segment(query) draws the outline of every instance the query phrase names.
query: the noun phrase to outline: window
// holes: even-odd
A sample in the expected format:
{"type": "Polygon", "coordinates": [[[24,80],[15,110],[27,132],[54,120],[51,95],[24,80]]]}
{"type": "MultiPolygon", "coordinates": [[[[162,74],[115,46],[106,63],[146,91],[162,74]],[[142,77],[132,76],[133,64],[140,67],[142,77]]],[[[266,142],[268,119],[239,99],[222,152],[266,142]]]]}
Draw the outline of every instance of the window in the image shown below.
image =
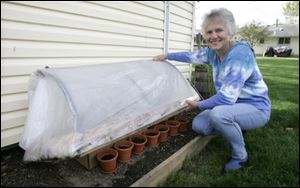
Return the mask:
{"type": "Polygon", "coordinates": [[[278,41],[278,44],[290,44],[290,37],[280,37],[278,41]]]}
{"type": "Polygon", "coordinates": [[[279,38],[278,44],[283,44],[284,40],[284,38],[279,38]]]}
{"type": "Polygon", "coordinates": [[[290,44],[290,38],[285,38],[285,43],[283,44],[290,44]]]}
{"type": "Polygon", "coordinates": [[[264,44],[264,38],[261,38],[259,41],[260,44],[264,44]]]}

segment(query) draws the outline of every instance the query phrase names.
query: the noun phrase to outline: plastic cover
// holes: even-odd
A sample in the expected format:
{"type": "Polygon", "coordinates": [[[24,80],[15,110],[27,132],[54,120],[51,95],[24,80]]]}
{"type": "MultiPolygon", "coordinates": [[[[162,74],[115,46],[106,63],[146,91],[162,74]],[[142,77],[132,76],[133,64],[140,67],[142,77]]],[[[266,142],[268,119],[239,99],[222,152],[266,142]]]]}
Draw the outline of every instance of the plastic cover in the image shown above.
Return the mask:
{"type": "Polygon", "coordinates": [[[24,131],[19,145],[25,150],[24,161],[33,161],[42,159],[72,157],[79,155],[92,149],[113,141],[125,135],[147,126],[147,125],[187,106],[185,99],[199,99],[199,95],[177,69],[175,66],[167,62],[157,62],[145,60],[120,63],[83,66],[63,68],[50,68],[35,71],[31,76],[29,88],[29,109],[24,131]]]}

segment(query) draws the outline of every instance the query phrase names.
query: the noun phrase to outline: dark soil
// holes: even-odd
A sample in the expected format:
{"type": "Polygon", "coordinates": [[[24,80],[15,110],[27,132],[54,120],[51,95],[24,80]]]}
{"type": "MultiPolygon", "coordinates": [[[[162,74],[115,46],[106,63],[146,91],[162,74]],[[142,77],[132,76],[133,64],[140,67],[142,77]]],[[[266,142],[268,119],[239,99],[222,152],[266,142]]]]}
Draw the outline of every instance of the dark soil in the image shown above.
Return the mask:
{"type": "Polygon", "coordinates": [[[88,170],[84,167],[75,159],[56,160],[39,162],[23,162],[22,159],[25,152],[19,147],[15,147],[1,152],[1,187],[12,186],[24,187],[25,186],[36,186],[51,187],[55,186],[68,187],[80,186],[81,187],[110,187],[129,186],[169,157],[190,141],[198,135],[191,130],[192,118],[198,113],[194,111],[192,112],[183,112],[185,116],[190,120],[187,131],[174,137],[170,137],[168,141],[160,144],[159,146],[154,148],[146,147],[143,155],[137,155],[133,154],[131,160],[126,163],[118,162],[116,172],[112,174],[105,174],[101,172],[100,165],[90,170],[88,170]]]}

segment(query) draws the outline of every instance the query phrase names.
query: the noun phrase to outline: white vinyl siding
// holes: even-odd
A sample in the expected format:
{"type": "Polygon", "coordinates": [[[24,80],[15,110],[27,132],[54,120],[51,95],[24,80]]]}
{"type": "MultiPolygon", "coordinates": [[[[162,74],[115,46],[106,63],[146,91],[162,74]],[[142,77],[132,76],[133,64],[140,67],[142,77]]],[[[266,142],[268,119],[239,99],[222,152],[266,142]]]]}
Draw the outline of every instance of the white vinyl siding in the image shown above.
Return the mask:
{"type": "MultiPolygon", "coordinates": [[[[169,52],[187,51],[191,51],[193,48],[194,26],[194,2],[190,1],[170,1],[170,13],[169,42],[168,47],[169,45],[169,52]]],[[[191,79],[191,68],[190,64],[183,63],[179,63],[174,61],[172,61],[183,74],[186,78],[191,79]]]]}
{"type": "MultiPolygon", "coordinates": [[[[94,64],[124,62],[134,60],[150,59],[154,56],[163,53],[164,19],[164,1],[79,1],[1,1],[1,148],[18,142],[20,138],[26,118],[28,103],[27,89],[31,72],[46,66],[53,67],[59,67],[94,64]]],[[[193,2],[179,1],[170,3],[170,18],[169,51],[190,50],[193,40],[192,32],[193,12],[194,6],[193,2]]],[[[186,78],[190,77],[190,67],[179,62],[178,67],[186,78]]]]}

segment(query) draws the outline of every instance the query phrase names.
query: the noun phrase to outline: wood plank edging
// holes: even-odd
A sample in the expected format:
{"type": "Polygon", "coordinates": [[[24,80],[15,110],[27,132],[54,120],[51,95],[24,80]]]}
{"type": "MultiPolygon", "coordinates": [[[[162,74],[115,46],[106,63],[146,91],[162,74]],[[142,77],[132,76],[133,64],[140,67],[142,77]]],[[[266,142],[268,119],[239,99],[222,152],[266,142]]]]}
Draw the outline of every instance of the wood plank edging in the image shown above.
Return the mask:
{"type": "Polygon", "coordinates": [[[200,153],[200,152],[208,143],[213,137],[211,136],[198,136],[192,140],[187,144],[184,146],[174,154],[164,161],[157,166],[138,180],[131,185],[129,186],[132,187],[155,187],[164,182],[170,174],[174,172],[179,170],[182,166],[183,163],[186,158],[190,158],[200,153]]]}

